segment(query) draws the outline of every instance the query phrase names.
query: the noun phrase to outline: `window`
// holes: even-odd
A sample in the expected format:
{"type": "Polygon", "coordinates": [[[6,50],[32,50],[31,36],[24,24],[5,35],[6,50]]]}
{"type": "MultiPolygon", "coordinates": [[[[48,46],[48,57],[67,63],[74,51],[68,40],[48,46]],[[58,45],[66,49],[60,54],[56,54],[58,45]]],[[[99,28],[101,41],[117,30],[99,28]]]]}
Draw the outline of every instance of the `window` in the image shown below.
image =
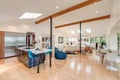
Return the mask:
{"type": "Polygon", "coordinates": [[[107,37],[104,36],[100,37],[100,43],[104,42],[105,44],[106,42],[106,38],[107,37]]]}
{"type": "Polygon", "coordinates": [[[95,41],[96,43],[100,43],[100,37],[95,37],[95,41]]]}
{"type": "Polygon", "coordinates": [[[105,36],[101,36],[100,39],[101,48],[106,48],[106,37],[105,36]]]}
{"type": "Polygon", "coordinates": [[[94,43],[94,37],[91,37],[90,39],[90,43],[94,43]]]}

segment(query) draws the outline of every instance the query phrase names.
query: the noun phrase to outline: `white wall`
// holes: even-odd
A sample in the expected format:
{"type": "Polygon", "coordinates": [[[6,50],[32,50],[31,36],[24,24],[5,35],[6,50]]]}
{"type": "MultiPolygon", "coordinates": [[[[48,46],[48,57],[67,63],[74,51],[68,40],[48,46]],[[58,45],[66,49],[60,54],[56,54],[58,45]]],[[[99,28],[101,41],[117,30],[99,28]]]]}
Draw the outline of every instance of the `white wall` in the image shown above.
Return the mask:
{"type": "Polygon", "coordinates": [[[108,41],[109,49],[113,50],[117,50],[117,33],[120,31],[118,31],[120,26],[117,25],[117,23],[120,19],[120,8],[119,10],[120,4],[120,0],[114,0],[113,2],[113,6],[111,15],[110,26],[109,24],[110,28],[108,30],[108,37],[107,35],[108,39],[107,38],[108,41]]]}
{"type": "Polygon", "coordinates": [[[113,0],[113,5],[110,6],[114,6],[112,8],[111,16],[110,25],[109,23],[110,28],[108,30],[108,34],[109,34],[112,28],[115,27],[116,21],[117,23],[119,19],[120,21],[120,8],[119,10],[120,6],[120,0],[113,0]]]}
{"type": "Polygon", "coordinates": [[[109,49],[113,50],[117,50],[117,35],[116,34],[112,34],[110,35],[109,36],[109,49]]]}
{"type": "MultiPolygon", "coordinates": [[[[36,40],[40,39],[38,38],[45,35],[48,35],[49,37],[50,33],[50,27],[49,22],[45,23],[47,22],[44,23],[44,22],[40,24],[29,23],[31,24],[0,24],[0,31],[4,31],[17,32],[24,33],[31,32],[35,32],[36,38],[35,36],[36,40]]],[[[55,39],[54,31],[55,31],[53,26],[53,48],[55,44],[54,38],[55,39]]]]}
{"type": "Polygon", "coordinates": [[[24,33],[29,32],[35,32],[36,36],[37,39],[38,37],[39,36],[45,33],[48,34],[50,33],[49,30],[50,29],[48,24],[48,26],[37,25],[35,24],[15,24],[11,25],[7,24],[9,25],[0,25],[0,31],[5,31],[16,32],[20,32],[24,33]]]}

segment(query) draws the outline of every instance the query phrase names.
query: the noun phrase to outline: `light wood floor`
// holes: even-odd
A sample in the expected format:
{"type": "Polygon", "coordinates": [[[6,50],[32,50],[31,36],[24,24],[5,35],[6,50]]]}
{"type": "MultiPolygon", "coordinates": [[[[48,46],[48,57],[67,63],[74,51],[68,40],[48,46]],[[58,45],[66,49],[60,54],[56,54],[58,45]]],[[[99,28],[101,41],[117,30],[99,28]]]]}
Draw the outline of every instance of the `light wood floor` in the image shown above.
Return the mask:
{"type": "Polygon", "coordinates": [[[30,69],[26,67],[18,61],[16,57],[8,59],[0,60],[0,80],[120,80],[120,76],[119,78],[117,72],[114,72],[109,70],[105,68],[105,66],[97,62],[89,55],[90,56],[84,55],[69,55],[66,60],[57,60],[53,58],[52,61],[52,65],[51,69],[49,66],[49,62],[45,62],[45,63],[40,65],[40,73],[38,74],[36,73],[37,67],[31,68],[30,69]]]}

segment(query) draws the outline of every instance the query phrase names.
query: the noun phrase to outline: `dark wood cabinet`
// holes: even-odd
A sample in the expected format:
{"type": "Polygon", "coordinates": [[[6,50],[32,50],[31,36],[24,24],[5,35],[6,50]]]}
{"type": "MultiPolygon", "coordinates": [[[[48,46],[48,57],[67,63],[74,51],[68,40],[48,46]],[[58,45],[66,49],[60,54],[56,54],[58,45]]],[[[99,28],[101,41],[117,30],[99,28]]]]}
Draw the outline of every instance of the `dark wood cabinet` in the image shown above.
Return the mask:
{"type": "Polygon", "coordinates": [[[4,58],[4,36],[6,34],[2,31],[0,31],[0,58],[4,58]]]}
{"type": "Polygon", "coordinates": [[[35,44],[35,33],[33,32],[27,32],[26,37],[26,47],[28,48],[33,47],[33,44],[35,44]]]}

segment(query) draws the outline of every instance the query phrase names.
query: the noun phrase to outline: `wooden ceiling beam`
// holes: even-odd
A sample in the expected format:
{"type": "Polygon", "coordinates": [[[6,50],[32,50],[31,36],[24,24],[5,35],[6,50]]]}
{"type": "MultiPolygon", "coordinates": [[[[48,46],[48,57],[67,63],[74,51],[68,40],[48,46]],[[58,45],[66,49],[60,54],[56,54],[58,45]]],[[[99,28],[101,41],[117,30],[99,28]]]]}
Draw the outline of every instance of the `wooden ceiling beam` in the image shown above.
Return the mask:
{"type": "Polygon", "coordinates": [[[84,2],[83,2],[71,7],[61,11],[49,16],[39,20],[34,23],[37,24],[38,24],[50,19],[50,16],[53,18],[57,17],[72,11],[85,7],[90,5],[96,2],[102,1],[100,0],[88,0],[84,2]]]}
{"type": "Polygon", "coordinates": [[[109,19],[110,17],[110,15],[106,15],[104,16],[98,17],[90,19],[79,21],[70,23],[57,26],[54,27],[56,28],[60,28],[72,25],[80,24],[80,21],[82,23],[86,23],[96,21],[100,20],[109,19]]]}

